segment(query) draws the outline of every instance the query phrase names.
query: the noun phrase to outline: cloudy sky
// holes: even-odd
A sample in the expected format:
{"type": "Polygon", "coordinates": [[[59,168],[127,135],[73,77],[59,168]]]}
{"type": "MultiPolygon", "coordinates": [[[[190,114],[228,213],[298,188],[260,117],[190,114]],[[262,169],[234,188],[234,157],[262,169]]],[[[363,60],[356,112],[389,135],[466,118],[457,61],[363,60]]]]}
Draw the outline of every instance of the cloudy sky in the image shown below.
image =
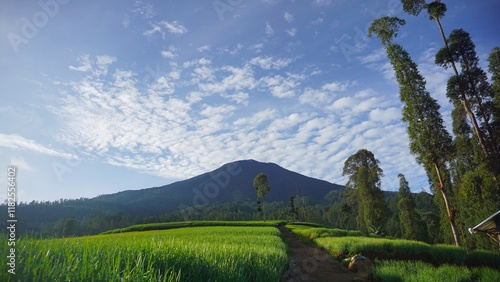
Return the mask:
{"type": "MultiPolygon", "coordinates": [[[[446,81],[451,72],[435,67],[433,56],[442,44],[436,24],[422,14],[418,18],[405,15],[398,0],[361,1],[349,0],[280,1],[276,0],[103,1],[51,0],[29,1],[0,0],[0,96],[0,168],[0,187],[6,187],[7,166],[11,164],[18,166],[18,201],[89,197],[130,189],[137,189],[163,185],[212,170],[228,162],[244,159],[272,162],[299,173],[344,185],[347,179],[341,175],[344,161],[361,148],[372,150],[385,173],[382,185],[384,190],[398,190],[397,173],[404,173],[415,193],[428,188],[427,179],[423,170],[409,153],[405,125],[401,121],[401,106],[392,69],[378,40],[366,38],[367,27],[377,17],[388,15],[398,16],[407,20],[398,40],[411,54],[427,81],[427,88],[442,106],[442,113],[449,124],[450,106],[445,95],[446,81]]],[[[448,1],[448,12],[443,22],[447,35],[453,28],[462,28],[471,33],[483,66],[492,48],[500,45],[498,12],[500,8],[499,0],[466,1],[448,1]]],[[[6,191],[0,194],[1,202],[6,198],[6,191]]]]}

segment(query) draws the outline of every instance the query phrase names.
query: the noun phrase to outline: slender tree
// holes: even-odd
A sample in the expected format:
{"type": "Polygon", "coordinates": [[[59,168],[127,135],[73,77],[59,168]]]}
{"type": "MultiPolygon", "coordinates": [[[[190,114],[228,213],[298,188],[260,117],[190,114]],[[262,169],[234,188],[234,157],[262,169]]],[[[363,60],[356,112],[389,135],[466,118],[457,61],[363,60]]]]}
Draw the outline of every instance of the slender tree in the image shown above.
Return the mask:
{"type": "MultiPolygon", "coordinates": [[[[468,33],[461,29],[455,29],[451,33],[448,39],[449,44],[447,48],[442,48],[436,55],[436,64],[443,67],[448,68],[451,64],[449,58],[453,61],[460,64],[460,72],[458,76],[454,75],[448,80],[447,95],[450,100],[455,106],[459,105],[459,101],[463,96],[468,101],[472,111],[475,115],[479,123],[479,130],[483,133],[487,153],[481,162],[487,162],[492,172],[498,176],[500,173],[500,168],[496,164],[500,158],[499,137],[499,132],[493,127],[495,108],[494,101],[494,92],[488,81],[486,72],[479,67],[479,58],[476,53],[475,46],[468,33]]],[[[461,120],[460,122],[462,127],[469,125],[461,120]]],[[[453,122],[458,122],[455,118],[453,122]]]]}
{"type": "Polygon", "coordinates": [[[488,70],[491,74],[492,86],[492,91],[494,96],[493,100],[494,106],[494,119],[493,126],[495,131],[500,135],[500,47],[495,47],[491,52],[488,58],[488,70]]]}
{"type": "Polygon", "coordinates": [[[268,179],[266,174],[262,173],[260,173],[254,178],[253,182],[253,186],[256,188],[257,198],[257,209],[258,211],[263,213],[263,218],[265,221],[265,211],[263,207],[264,203],[264,198],[267,193],[270,192],[271,189],[268,183],[268,179]]]}
{"type": "MultiPolygon", "coordinates": [[[[446,5],[439,0],[437,0],[427,3],[423,0],[401,0],[404,10],[409,14],[417,16],[422,10],[426,9],[430,19],[436,21],[444,44],[446,59],[452,68],[458,84],[462,84],[461,78],[457,67],[455,61],[451,55],[450,47],[442,26],[441,21],[447,10],[446,5]]],[[[486,139],[483,132],[481,131],[475,114],[471,109],[470,104],[464,92],[458,92],[458,98],[463,107],[465,112],[469,118],[483,153],[486,158],[491,158],[491,151],[488,151],[486,139]]]]}
{"type": "Polygon", "coordinates": [[[380,188],[383,171],[379,166],[379,162],[369,150],[362,149],[347,159],[344,164],[343,173],[344,176],[350,176],[346,186],[347,189],[351,189],[356,194],[359,201],[358,206],[358,213],[357,220],[358,228],[363,232],[367,233],[371,231],[375,232],[383,230],[388,216],[386,207],[384,201],[384,196],[383,192],[380,188]]]}
{"type": "Polygon", "coordinates": [[[298,221],[299,217],[298,209],[299,208],[295,207],[295,198],[294,196],[290,196],[289,199],[289,214],[290,218],[294,221],[298,221]]]}
{"type": "Polygon", "coordinates": [[[398,216],[400,225],[401,233],[402,238],[407,239],[414,240],[427,241],[426,234],[427,232],[419,214],[416,209],[416,204],[410,189],[409,184],[403,174],[399,174],[398,176],[400,180],[400,187],[398,193],[398,201],[397,205],[398,209],[398,216]]]}
{"type": "Polygon", "coordinates": [[[455,223],[455,211],[451,206],[449,195],[450,182],[445,183],[447,162],[452,152],[452,139],[444,126],[442,117],[439,111],[440,107],[435,99],[427,92],[425,80],[418,70],[417,66],[402,46],[392,43],[392,39],[397,33],[400,25],[405,24],[404,20],[393,17],[381,17],[372,23],[368,31],[370,37],[374,34],[378,36],[385,48],[389,59],[394,69],[396,78],[400,87],[400,98],[403,105],[402,120],[408,124],[407,130],[410,141],[410,152],[416,156],[416,161],[423,165],[436,188],[441,193],[454,240],[456,245],[461,245],[455,223]]]}

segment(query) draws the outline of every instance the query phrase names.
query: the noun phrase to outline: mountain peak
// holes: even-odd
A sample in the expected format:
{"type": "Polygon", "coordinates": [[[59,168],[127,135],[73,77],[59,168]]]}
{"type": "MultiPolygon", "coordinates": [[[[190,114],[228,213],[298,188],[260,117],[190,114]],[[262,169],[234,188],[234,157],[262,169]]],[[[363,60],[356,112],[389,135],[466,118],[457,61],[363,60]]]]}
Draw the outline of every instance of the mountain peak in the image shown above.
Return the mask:
{"type": "Polygon", "coordinates": [[[274,163],[266,163],[257,161],[253,159],[245,159],[227,163],[216,169],[186,180],[180,181],[160,187],[129,191],[125,191],[99,197],[99,201],[110,202],[124,207],[128,210],[137,208],[148,214],[159,214],[189,207],[198,207],[212,204],[239,201],[255,201],[256,196],[252,181],[257,174],[262,173],[267,175],[271,190],[266,196],[266,201],[288,201],[290,196],[300,195],[309,198],[311,202],[322,202],[329,191],[344,189],[342,186],[306,176],[286,169],[274,163]]]}

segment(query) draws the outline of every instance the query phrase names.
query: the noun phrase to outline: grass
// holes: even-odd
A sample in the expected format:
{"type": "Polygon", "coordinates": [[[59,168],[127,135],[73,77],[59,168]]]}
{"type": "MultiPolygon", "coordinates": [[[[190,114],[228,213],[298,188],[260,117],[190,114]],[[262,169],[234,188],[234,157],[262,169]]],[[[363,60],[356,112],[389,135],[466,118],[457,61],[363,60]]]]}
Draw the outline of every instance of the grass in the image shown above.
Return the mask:
{"type": "Polygon", "coordinates": [[[405,281],[417,282],[432,281],[500,281],[500,271],[496,271],[490,268],[480,267],[482,268],[471,268],[447,265],[436,267],[430,264],[419,261],[397,261],[386,260],[382,261],[375,261],[375,271],[371,274],[371,278],[376,281],[400,282],[405,281]]]}
{"type": "Polygon", "coordinates": [[[160,230],[164,230],[187,227],[214,226],[276,226],[281,224],[285,224],[285,221],[273,220],[269,221],[191,221],[175,222],[155,223],[134,225],[124,228],[115,229],[104,232],[101,234],[110,234],[128,232],[141,231],[160,230]]]}
{"type": "Polygon", "coordinates": [[[405,240],[365,237],[361,233],[337,229],[319,228],[311,228],[294,225],[286,225],[294,234],[315,245],[324,248],[340,261],[358,254],[362,254],[375,262],[375,269],[370,275],[371,280],[378,281],[500,281],[500,264],[500,253],[487,251],[476,251],[468,253],[462,248],[451,245],[430,245],[422,242],[405,240]]]}
{"type": "Polygon", "coordinates": [[[445,244],[431,245],[423,242],[399,239],[392,239],[365,237],[358,231],[348,231],[339,229],[317,228],[308,228],[298,227],[294,225],[286,225],[292,232],[304,240],[309,241],[315,245],[324,248],[339,260],[358,254],[362,254],[372,259],[393,260],[404,260],[425,261],[434,265],[452,264],[454,265],[474,267],[487,267],[500,269],[498,262],[500,258],[499,252],[485,251],[475,251],[468,253],[462,248],[452,245],[443,245],[445,244]]]}
{"type": "Polygon", "coordinates": [[[301,226],[297,228],[296,226],[292,225],[287,225],[287,228],[291,229],[295,234],[308,239],[314,239],[324,237],[331,237],[354,236],[365,236],[362,232],[355,230],[348,231],[341,229],[333,229],[321,227],[319,228],[305,228],[301,226]]]}
{"type": "MultiPolygon", "coordinates": [[[[141,232],[130,232],[118,234],[47,240],[33,239],[19,239],[16,246],[17,258],[16,276],[12,277],[5,271],[0,274],[0,281],[8,281],[13,278],[18,281],[278,281],[288,261],[287,247],[280,237],[280,232],[273,227],[239,226],[206,226],[202,227],[182,228],[141,232]]],[[[1,244],[0,253],[6,253],[6,244],[1,244]]],[[[5,257],[1,263],[5,265],[5,257]]]]}

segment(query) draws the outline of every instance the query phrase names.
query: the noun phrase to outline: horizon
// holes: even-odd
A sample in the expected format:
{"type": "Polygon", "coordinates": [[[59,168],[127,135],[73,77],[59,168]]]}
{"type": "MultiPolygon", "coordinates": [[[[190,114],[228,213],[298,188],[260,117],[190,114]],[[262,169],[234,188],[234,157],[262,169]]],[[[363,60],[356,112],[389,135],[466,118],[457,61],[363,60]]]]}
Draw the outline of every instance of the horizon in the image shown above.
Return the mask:
{"type": "MultiPolygon", "coordinates": [[[[413,192],[430,191],[426,173],[409,152],[406,126],[401,120],[401,104],[393,70],[378,39],[366,37],[367,27],[375,18],[388,15],[403,18],[407,22],[396,39],[411,55],[427,82],[427,89],[440,105],[447,128],[451,132],[451,106],[446,95],[446,83],[452,72],[434,65],[434,55],[443,45],[435,22],[428,20],[425,11],[416,18],[403,13],[399,0],[364,1],[328,0],[300,1],[161,1],[99,1],[43,0],[34,2],[3,1],[0,5],[1,65],[5,71],[0,78],[0,90],[3,100],[0,110],[0,165],[5,171],[0,177],[0,186],[7,187],[7,166],[17,165],[18,202],[87,198],[124,191],[163,186],[208,172],[233,161],[252,159],[275,164],[303,175],[341,185],[348,180],[342,176],[343,161],[362,148],[373,152],[384,172],[381,188],[386,191],[397,191],[399,184],[398,173],[404,174],[413,192]]],[[[488,53],[500,44],[497,28],[500,21],[496,14],[500,7],[498,0],[476,2],[446,0],[447,12],[442,21],[447,36],[454,29],[462,28],[472,35],[482,68],[486,70],[488,53]]],[[[7,191],[0,193],[0,203],[7,199],[7,191]]]]}

